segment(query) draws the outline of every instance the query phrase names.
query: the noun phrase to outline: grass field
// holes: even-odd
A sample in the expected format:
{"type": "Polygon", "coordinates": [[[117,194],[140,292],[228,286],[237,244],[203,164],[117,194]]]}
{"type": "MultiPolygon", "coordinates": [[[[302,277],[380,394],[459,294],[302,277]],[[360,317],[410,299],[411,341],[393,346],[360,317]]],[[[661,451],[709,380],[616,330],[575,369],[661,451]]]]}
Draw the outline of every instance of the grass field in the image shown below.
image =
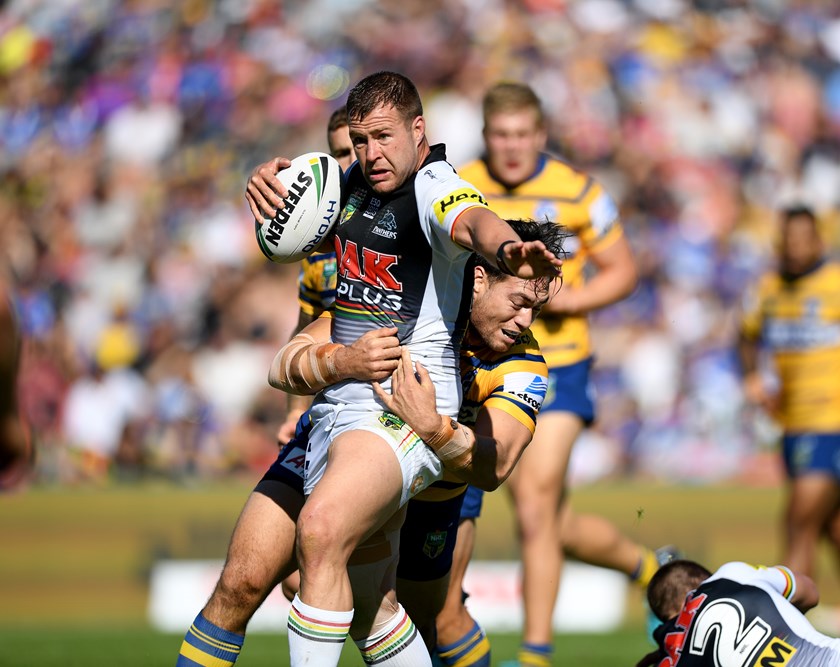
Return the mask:
{"type": "MultiPolygon", "coordinates": [[[[174,665],[182,636],[156,634],[148,630],[111,630],[97,631],[88,629],[73,632],[66,630],[52,631],[41,634],[34,631],[19,632],[0,632],[1,666],[8,667],[148,667],[154,665],[174,665]]],[[[625,630],[609,636],[609,642],[584,635],[566,635],[559,637],[556,643],[557,664],[591,667],[613,667],[635,664],[635,660],[650,649],[638,632],[625,630]]],[[[237,665],[256,667],[287,667],[289,663],[285,636],[252,635],[248,637],[237,665]]],[[[518,637],[510,635],[491,636],[493,651],[493,664],[515,657],[518,637]]],[[[354,646],[345,645],[340,667],[364,667],[354,646]]]]}
{"type": "MultiPolygon", "coordinates": [[[[222,558],[233,523],[250,489],[250,481],[187,488],[155,483],[100,489],[34,489],[0,498],[0,648],[0,666],[27,667],[173,664],[182,636],[158,634],[149,629],[146,616],[148,573],[157,558],[222,558]]],[[[630,483],[610,483],[575,490],[572,501],[579,511],[593,511],[608,517],[631,536],[652,546],[677,543],[687,554],[714,567],[732,558],[765,563],[777,560],[777,517],[782,496],[778,488],[710,487],[675,487],[630,483]]],[[[607,635],[558,635],[556,663],[591,666],[630,665],[648,649],[640,593],[632,589],[621,631],[607,635]]],[[[476,551],[476,558],[515,559],[517,554],[507,499],[503,491],[487,496],[476,551]]],[[[287,664],[285,637],[253,634],[249,638],[239,665],[282,667],[287,664]]],[[[820,565],[823,604],[837,606],[840,592],[828,553],[821,553],[820,565]]],[[[518,637],[493,636],[495,662],[514,656],[518,637]]],[[[349,646],[341,665],[360,665],[354,649],[349,646]]]]}

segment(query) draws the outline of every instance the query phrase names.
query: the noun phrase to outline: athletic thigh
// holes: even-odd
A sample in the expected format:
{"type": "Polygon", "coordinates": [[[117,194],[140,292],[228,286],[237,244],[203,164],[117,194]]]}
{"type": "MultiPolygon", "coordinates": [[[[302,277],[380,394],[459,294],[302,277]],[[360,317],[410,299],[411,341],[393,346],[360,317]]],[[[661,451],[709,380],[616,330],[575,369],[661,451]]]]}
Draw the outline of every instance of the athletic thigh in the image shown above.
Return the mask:
{"type": "Polygon", "coordinates": [[[821,528],[826,527],[837,511],[840,500],[840,485],[836,479],[829,475],[818,473],[812,473],[795,477],[791,480],[788,501],[787,515],[789,522],[795,526],[812,526],[821,528]]]}
{"type": "Polygon", "coordinates": [[[298,537],[303,540],[298,547],[306,547],[310,539],[320,548],[328,546],[351,550],[383,524],[400,509],[403,486],[403,476],[399,462],[394,456],[389,443],[367,431],[344,431],[332,441],[324,472],[308,497],[299,520],[298,537]]]}
{"type": "Polygon", "coordinates": [[[508,481],[508,487],[515,498],[548,495],[557,500],[561,497],[573,445],[583,429],[583,423],[578,415],[565,412],[549,412],[538,416],[535,436],[523,454],[508,481]]]}

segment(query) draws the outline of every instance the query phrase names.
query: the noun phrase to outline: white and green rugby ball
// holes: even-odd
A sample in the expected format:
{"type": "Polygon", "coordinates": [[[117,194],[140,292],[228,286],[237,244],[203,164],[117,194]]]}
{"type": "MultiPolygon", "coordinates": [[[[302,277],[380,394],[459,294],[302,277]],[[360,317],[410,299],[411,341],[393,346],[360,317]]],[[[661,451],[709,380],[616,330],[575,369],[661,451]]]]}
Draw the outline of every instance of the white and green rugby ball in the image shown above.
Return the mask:
{"type": "Polygon", "coordinates": [[[288,196],[284,201],[285,207],[279,210],[275,216],[255,223],[257,240],[264,255],[274,262],[283,263],[294,263],[313,253],[333,228],[339,218],[342,174],[338,162],[331,156],[322,152],[310,152],[294,158],[289,167],[278,172],[277,177],[288,190],[288,196]]]}

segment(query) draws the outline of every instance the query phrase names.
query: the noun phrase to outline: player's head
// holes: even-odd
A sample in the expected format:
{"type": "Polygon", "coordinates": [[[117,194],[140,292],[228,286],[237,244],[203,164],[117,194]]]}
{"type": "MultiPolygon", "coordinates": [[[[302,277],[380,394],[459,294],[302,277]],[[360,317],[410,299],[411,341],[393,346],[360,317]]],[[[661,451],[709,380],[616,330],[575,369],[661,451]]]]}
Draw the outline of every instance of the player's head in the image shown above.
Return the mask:
{"type": "Polygon", "coordinates": [[[347,112],[345,107],[341,107],[332,113],[328,123],[327,132],[327,139],[330,153],[338,162],[342,170],[346,171],[355,159],[353,148],[349,135],[347,112]]]}
{"type": "MultiPolygon", "coordinates": [[[[469,336],[475,337],[496,352],[502,352],[510,348],[522,331],[530,326],[542,307],[551,297],[555,283],[551,277],[528,280],[502,273],[496,266],[479,255],[475,255],[473,298],[469,336]]],[[[550,221],[507,220],[523,241],[540,240],[557,256],[563,256],[563,240],[568,234],[562,226],[550,221]]]]}
{"type": "Polygon", "coordinates": [[[489,167],[496,178],[510,187],[521,184],[535,173],[541,153],[545,146],[547,138],[545,119],[540,100],[528,85],[512,82],[503,82],[495,85],[486,92],[483,102],[484,128],[483,133],[489,167]]]}
{"type": "Polygon", "coordinates": [[[781,214],[781,247],[780,252],[782,271],[792,275],[799,275],[809,270],[821,260],[824,251],[815,214],[808,206],[798,205],[785,208],[781,214]]]}
{"type": "Polygon", "coordinates": [[[420,166],[426,141],[422,104],[417,89],[407,77],[397,73],[384,71],[369,75],[353,87],[348,95],[347,110],[351,142],[366,179],[374,191],[381,194],[392,192],[404,183],[420,166]]]}
{"type": "Polygon", "coordinates": [[[665,564],[655,573],[648,586],[647,593],[648,602],[652,612],[663,622],[677,615],[681,610],[687,594],[696,588],[705,580],[711,576],[711,572],[701,565],[693,561],[681,559],[677,559],[665,564]]]}

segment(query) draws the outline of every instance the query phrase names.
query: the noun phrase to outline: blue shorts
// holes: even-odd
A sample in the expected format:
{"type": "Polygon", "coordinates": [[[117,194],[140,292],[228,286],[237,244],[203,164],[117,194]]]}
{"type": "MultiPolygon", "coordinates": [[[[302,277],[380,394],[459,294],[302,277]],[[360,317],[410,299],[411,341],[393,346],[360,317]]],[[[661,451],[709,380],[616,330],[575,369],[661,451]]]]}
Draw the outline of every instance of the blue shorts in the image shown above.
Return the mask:
{"type": "Polygon", "coordinates": [[[481,513],[484,491],[476,487],[469,485],[465,494],[460,513],[460,520],[471,519],[477,519],[481,513]]]}
{"type": "Polygon", "coordinates": [[[544,413],[552,411],[559,412],[569,412],[579,416],[586,426],[590,425],[595,420],[594,388],[590,380],[590,371],[594,359],[590,357],[582,361],[566,366],[549,367],[548,390],[540,412],[544,413]]]}
{"type": "Polygon", "coordinates": [[[783,439],[783,457],[787,475],[792,478],[811,473],[825,473],[840,481],[840,433],[799,433],[785,435],[783,439]]]}
{"type": "Polygon", "coordinates": [[[261,481],[277,481],[282,482],[299,492],[303,497],[305,461],[308,437],[312,424],[307,410],[296,423],[295,434],[289,442],[281,448],[277,458],[264,475],[261,481]]]}
{"type": "Polygon", "coordinates": [[[407,514],[400,533],[400,555],[397,571],[397,577],[411,581],[428,581],[438,579],[449,573],[452,565],[452,561],[460,518],[461,507],[466,493],[462,493],[445,501],[427,501],[412,499],[407,503],[407,514]]]}

